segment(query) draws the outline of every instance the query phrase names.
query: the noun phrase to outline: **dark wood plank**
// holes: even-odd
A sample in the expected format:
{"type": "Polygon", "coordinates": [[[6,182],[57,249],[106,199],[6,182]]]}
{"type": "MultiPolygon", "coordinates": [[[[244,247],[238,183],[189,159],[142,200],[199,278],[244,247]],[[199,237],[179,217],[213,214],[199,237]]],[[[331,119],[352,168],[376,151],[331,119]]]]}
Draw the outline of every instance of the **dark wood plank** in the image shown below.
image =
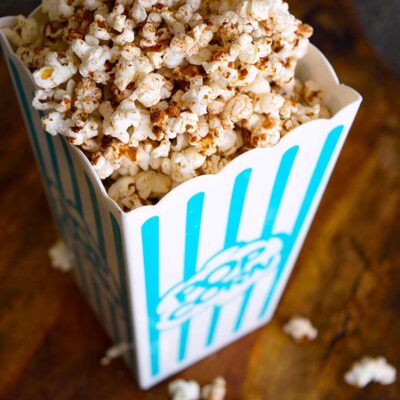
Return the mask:
{"type": "MultiPolygon", "coordinates": [[[[268,400],[315,399],[399,399],[400,383],[388,386],[371,385],[362,391],[345,385],[342,376],[352,362],[364,355],[384,355],[400,369],[400,323],[397,316],[400,305],[400,98],[400,80],[385,67],[365,40],[357,24],[350,0],[292,1],[295,13],[316,27],[315,41],[329,57],[343,82],[354,87],[364,95],[364,103],[347,142],[283,299],[274,320],[267,326],[181,373],[179,377],[195,379],[204,384],[220,374],[228,380],[228,399],[268,400]],[[310,317],[319,329],[320,335],[315,342],[297,345],[282,333],[282,324],[296,312],[310,317]]],[[[12,87],[3,60],[0,64],[0,103],[3,145],[0,149],[0,206],[1,210],[0,253],[0,398],[13,399],[89,400],[166,399],[166,382],[147,392],[140,392],[127,369],[119,359],[106,368],[100,366],[99,361],[109,342],[71,278],[50,269],[46,253],[56,236],[12,87]]]]}

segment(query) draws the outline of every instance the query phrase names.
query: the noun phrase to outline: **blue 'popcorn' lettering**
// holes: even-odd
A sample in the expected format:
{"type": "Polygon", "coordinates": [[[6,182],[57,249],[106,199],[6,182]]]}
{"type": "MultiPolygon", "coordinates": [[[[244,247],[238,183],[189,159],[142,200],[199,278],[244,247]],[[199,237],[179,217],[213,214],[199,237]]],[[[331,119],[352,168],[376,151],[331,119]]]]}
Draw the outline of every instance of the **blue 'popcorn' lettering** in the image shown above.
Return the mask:
{"type": "Polygon", "coordinates": [[[157,329],[167,329],[178,325],[209,307],[223,304],[243,291],[256,281],[274,272],[281,261],[281,256],[284,245],[285,235],[278,235],[265,240],[260,239],[245,243],[240,243],[221,251],[209,259],[192,279],[186,282],[182,282],[171,289],[163,296],[157,309],[159,319],[157,329]]]}

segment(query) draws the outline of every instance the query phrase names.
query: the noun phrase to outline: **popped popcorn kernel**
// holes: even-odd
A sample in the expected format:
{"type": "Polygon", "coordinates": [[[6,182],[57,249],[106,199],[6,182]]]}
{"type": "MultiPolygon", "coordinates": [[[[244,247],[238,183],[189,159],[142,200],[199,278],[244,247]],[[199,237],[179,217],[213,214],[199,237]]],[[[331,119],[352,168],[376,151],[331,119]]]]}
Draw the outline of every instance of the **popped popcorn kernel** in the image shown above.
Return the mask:
{"type": "Polygon", "coordinates": [[[212,383],[203,387],[201,392],[202,396],[201,398],[205,400],[224,400],[226,395],[226,382],[224,378],[222,377],[218,377],[214,379],[212,383]]]}
{"type": "Polygon", "coordinates": [[[393,384],[396,380],[397,370],[391,365],[390,365],[384,357],[370,358],[372,357],[363,357],[361,360],[353,364],[352,368],[344,375],[344,379],[348,384],[362,388],[366,386],[371,382],[376,382],[385,385],[393,384]]]}
{"type": "Polygon", "coordinates": [[[186,381],[182,379],[178,379],[168,384],[168,390],[171,400],[198,400],[200,397],[200,388],[199,384],[195,381],[186,381]]]}
{"type": "Polygon", "coordinates": [[[284,332],[292,337],[296,341],[298,342],[305,339],[310,340],[315,340],[318,334],[318,331],[312,324],[308,319],[301,317],[293,317],[283,328],[284,332]]]}
{"type": "Polygon", "coordinates": [[[63,272],[69,272],[73,267],[73,257],[66,245],[63,241],[59,240],[48,250],[48,254],[50,258],[52,267],[63,272]]]}
{"type": "Polygon", "coordinates": [[[20,14],[17,18],[16,24],[13,29],[8,28],[4,28],[3,32],[11,43],[15,46],[19,47],[24,46],[30,45],[35,42],[38,37],[40,33],[39,23],[33,18],[27,18],[21,15],[20,14]]]}
{"type": "Polygon", "coordinates": [[[78,69],[76,61],[71,53],[62,55],[52,52],[45,57],[45,65],[37,71],[33,73],[33,78],[37,86],[44,89],[53,89],[58,87],[62,84],[66,82],[74,76],[78,69]]]}

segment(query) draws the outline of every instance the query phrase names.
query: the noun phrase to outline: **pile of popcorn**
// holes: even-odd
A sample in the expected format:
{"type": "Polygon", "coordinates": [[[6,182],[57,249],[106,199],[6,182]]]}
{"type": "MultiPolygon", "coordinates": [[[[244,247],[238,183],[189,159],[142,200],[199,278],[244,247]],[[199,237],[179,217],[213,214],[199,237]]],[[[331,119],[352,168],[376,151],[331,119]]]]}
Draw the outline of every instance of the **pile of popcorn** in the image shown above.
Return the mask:
{"type": "Polygon", "coordinates": [[[124,210],[155,203],[177,185],[198,175],[216,173],[235,157],[252,148],[274,146],[287,132],[310,120],[329,117],[329,112],[322,102],[318,86],[310,81],[302,83],[295,79],[296,65],[306,52],[313,29],[290,14],[287,3],[278,0],[42,0],[43,22],[19,16],[15,28],[4,30],[18,55],[32,72],[37,88],[32,106],[44,112],[43,127],[51,135],[60,134],[83,151],[106,186],[109,194],[124,210]]]}

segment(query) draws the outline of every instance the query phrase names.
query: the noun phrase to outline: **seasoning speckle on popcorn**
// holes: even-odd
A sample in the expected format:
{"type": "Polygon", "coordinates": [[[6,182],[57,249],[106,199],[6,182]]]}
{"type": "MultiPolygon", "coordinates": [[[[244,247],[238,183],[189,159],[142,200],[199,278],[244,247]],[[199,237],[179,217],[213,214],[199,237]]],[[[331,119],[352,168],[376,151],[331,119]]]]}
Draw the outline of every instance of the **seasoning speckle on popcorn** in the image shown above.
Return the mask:
{"type": "Polygon", "coordinates": [[[312,81],[300,82],[295,77],[296,64],[306,54],[312,29],[290,14],[287,3],[279,0],[53,0],[42,0],[42,11],[45,17],[38,22],[33,18],[17,17],[15,28],[4,30],[17,54],[32,72],[37,89],[33,103],[34,108],[45,112],[42,122],[44,129],[51,135],[61,135],[84,151],[100,178],[107,181],[108,194],[126,211],[145,205],[154,204],[177,185],[199,175],[216,173],[237,156],[252,148],[273,146],[292,129],[313,119],[329,117],[329,112],[322,102],[320,88],[312,81]]]}

